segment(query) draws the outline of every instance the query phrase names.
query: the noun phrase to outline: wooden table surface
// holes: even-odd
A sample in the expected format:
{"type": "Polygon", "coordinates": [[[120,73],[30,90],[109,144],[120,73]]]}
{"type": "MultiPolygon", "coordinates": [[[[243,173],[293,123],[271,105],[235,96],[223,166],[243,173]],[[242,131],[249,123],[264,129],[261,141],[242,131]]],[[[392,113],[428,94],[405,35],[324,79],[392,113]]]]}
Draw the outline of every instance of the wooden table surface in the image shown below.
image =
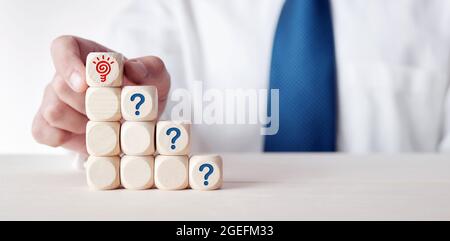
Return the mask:
{"type": "Polygon", "coordinates": [[[224,189],[217,191],[205,192],[189,190],[179,191],[162,191],[158,190],[134,191],[123,190],[100,192],[90,191],[85,182],[84,172],[73,168],[71,158],[67,156],[22,156],[6,155],[0,156],[0,220],[176,220],[362,220],[450,220],[450,156],[425,154],[417,155],[362,155],[358,156],[341,154],[224,154],[224,189]]]}

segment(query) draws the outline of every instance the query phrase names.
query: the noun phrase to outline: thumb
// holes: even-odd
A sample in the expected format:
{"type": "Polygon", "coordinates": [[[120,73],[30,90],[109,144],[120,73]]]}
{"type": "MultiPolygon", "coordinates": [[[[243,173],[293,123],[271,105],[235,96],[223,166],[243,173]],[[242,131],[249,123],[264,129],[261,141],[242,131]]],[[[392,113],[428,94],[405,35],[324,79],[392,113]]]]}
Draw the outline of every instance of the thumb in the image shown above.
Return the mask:
{"type": "Polygon", "coordinates": [[[166,68],[164,62],[160,58],[152,56],[145,57],[140,58],[127,60],[124,65],[124,72],[125,76],[124,81],[124,85],[151,85],[155,86],[158,90],[158,95],[160,99],[167,97],[169,91],[170,85],[170,76],[166,68]]]}
{"type": "Polygon", "coordinates": [[[131,59],[126,61],[124,66],[125,76],[128,81],[130,85],[156,85],[160,82],[169,79],[169,75],[166,68],[164,62],[160,58],[153,56],[140,57],[142,58],[131,59]]]}
{"type": "Polygon", "coordinates": [[[124,84],[127,85],[144,85],[148,78],[148,70],[146,66],[143,62],[138,59],[133,59],[125,62],[124,67],[125,77],[126,79],[124,84]]]}
{"type": "Polygon", "coordinates": [[[62,36],[57,38],[52,42],[51,53],[57,74],[62,77],[75,92],[83,92],[88,88],[85,80],[85,60],[89,52],[102,51],[111,51],[106,48],[92,41],[73,36],[62,36]]]}

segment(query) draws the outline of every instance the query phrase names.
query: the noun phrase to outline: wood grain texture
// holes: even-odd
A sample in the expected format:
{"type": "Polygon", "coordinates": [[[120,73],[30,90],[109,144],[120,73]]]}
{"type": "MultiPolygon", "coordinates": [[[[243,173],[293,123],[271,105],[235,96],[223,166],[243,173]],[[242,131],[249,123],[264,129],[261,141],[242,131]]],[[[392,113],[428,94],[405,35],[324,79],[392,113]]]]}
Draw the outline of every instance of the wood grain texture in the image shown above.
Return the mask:
{"type": "Polygon", "coordinates": [[[89,121],[86,128],[86,144],[87,150],[90,155],[97,156],[116,156],[120,154],[119,134],[120,130],[120,122],[101,122],[89,121]]]}
{"type": "Polygon", "coordinates": [[[93,121],[118,121],[122,119],[120,104],[120,88],[107,88],[91,87],[87,90],[85,99],[86,113],[89,119],[93,121]]]}
{"type": "Polygon", "coordinates": [[[86,170],[87,182],[89,187],[94,190],[109,190],[116,189],[120,187],[120,180],[119,176],[120,158],[118,157],[100,157],[90,156],[86,164],[86,170]]]}
{"type": "Polygon", "coordinates": [[[121,138],[120,136],[121,144],[121,148],[123,152],[127,155],[147,156],[154,154],[155,150],[155,122],[135,122],[127,121],[122,124],[121,131],[121,138]]]}
{"type": "Polygon", "coordinates": [[[152,188],[154,181],[154,156],[132,156],[124,155],[121,160],[120,169],[121,183],[124,188],[134,190],[143,190],[152,188]]]}
{"type": "Polygon", "coordinates": [[[165,190],[180,190],[188,188],[188,156],[170,156],[158,155],[155,159],[155,185],[158,189],[165,190]]]}
{"type": "Polygon", "coordinates": [[[120,190],[109,192],[91,192],[86,184],[85,173],[73,168],[73,157],[69,155],[0,155],[0,220],[180,220],[236,220],[240,221],[251,220],[265,221],[285,220],[450,220],[450,169],[449,154],[363,154],[355,155],[339,153],[328,154],[236,153],[220,153],[224,161],[224,183],[222,189],[211,192],[202,192],[191,190],[176,192],[161,191],[156,189],[139,192],[120,190]]]}

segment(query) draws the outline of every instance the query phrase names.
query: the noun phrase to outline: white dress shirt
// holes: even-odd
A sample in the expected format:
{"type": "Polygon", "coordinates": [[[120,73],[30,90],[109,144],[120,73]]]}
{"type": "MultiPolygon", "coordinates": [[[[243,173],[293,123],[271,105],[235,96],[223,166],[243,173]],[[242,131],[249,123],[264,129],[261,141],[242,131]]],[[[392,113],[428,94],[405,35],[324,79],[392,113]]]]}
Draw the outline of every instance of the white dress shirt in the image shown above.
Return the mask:
{"type": "MultiPolygon", "coordinates": [[[[369,152],[430,152],[450,150],[450,96],[449,92],[450,60],[450,1],[444,0],[341,0],[332,1],[338,73],[339,114],[338,147],[339,151],[360,153],[369,152]]],[[[284,0],[136,0],[121,13],[112,25],[110,38],[112,47],[131,58],[147,55],[156,55],[164,60],[172,78],[172,90],[179,88],[191,89],[194,81],[202,81],[204,89],[268,89],[272,44],[277,22],[284,0]]],[[[260,125],[201,125],[193,125],[192,134],[193,151],[222,152],[230,151],[243,152],[253,152],[262,151],[264,137],[260,135],[260,125]]],[[[176,102],[170,101],[166,114],[176,102]]]]}

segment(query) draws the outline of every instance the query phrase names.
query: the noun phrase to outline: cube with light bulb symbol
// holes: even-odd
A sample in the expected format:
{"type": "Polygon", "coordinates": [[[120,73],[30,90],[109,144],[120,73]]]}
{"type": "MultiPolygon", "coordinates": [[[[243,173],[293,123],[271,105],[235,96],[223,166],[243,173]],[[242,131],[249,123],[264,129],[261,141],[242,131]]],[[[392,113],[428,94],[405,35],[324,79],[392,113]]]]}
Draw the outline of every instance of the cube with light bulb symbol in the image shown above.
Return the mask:
{"type": "Polygon", "coordinates": [[[123,64],[124,60],[122,55],[118,53],[106,52],[94,52],[87,55],[86,66],[86,79],[89,86],[94,87],[121,87],[123,80],[123,64]]]}

